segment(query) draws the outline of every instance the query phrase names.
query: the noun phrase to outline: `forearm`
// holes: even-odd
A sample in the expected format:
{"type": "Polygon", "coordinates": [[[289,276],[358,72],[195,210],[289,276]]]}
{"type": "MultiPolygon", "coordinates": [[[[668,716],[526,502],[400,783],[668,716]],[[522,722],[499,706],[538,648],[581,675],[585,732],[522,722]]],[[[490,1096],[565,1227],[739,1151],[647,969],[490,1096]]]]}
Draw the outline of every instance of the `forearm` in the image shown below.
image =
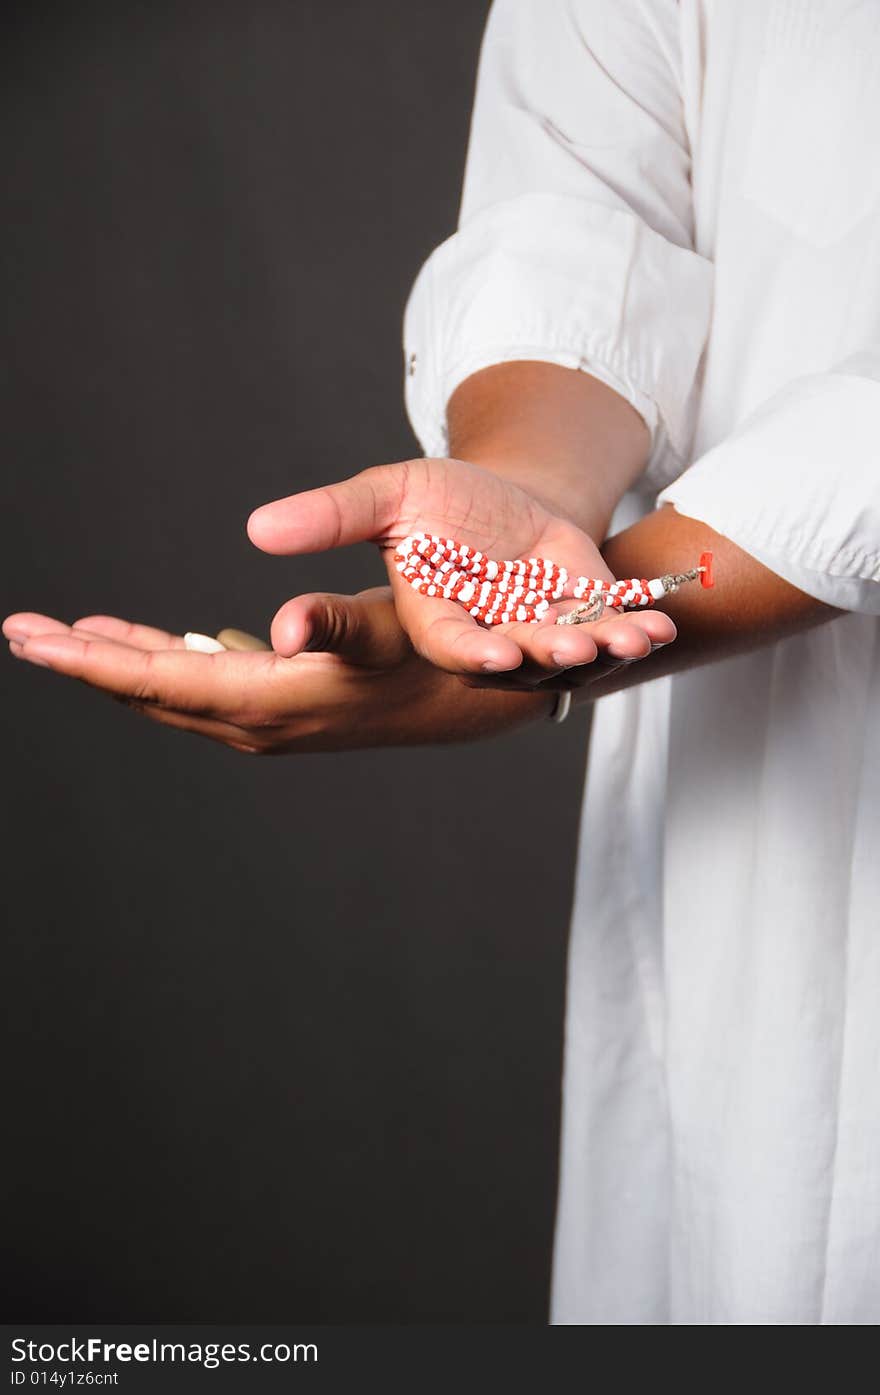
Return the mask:
{"type": "Polygon", "coordinates": [[[706,525],[677,513],[669,504],[607,540],[602,550],[610,569],[619,577],[638,576],[650,577],[692,568],[703,550],[711,550],[714,556],[715,585],[711,590],[687,585],[663,600],[661,608],[672,617],[679,633],[674,643],[655,654],[647,662],[629,665],[601,680],[584,692],[591,700],[622,688],[757,649],[827,621],[843,613],[803,593],[706,525]]]}
{"type": "Polygon", "coordinates": [[[587,373],[540,362],[511,362],[490,367],[467,378],[451,397],[447,411],[450,456],[478,464],[508,478],[555,513],[568,518],[597,540],[605,537],[614,506],[644,469],[650,446],[650,435],[641,417],[623,397],[587,373]]]}

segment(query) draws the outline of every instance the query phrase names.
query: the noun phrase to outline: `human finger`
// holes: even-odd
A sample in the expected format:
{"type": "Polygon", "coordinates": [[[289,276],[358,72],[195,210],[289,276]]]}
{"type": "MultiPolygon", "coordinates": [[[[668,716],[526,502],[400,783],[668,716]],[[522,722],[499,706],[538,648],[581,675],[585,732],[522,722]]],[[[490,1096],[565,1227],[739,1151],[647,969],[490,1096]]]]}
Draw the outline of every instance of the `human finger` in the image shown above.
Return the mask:
{"type": "Polygon", "coordinates": [[[255,735],[234,724],[148,703],[143,703],[132,700],[118,699],[131,710],[155,723],[192,734],[200,735],[243,752],[258,753],[269,748],[261,746],[255,735]]]}
{"type": "Polygon", "coordinates": [[[37,634],[64,634],[70,632],[70,625],[53,617],[33,612],[18,612],[9,615],[4,620],[2,626],[3,636],[9,640],[22,644],[37,634]]]}
{"type": "Polygon", "coordinates": [[[508,635],[511,626],[485,627],[469,614],[466,608],[452,600],[437,596],[428,596],[415,592],[398,574],[394,563],[391,559],[388,564],[391,587],[398,616],[417,652],[435,667],[454,674],[509,671],[522,665],[521,649],[508,635]]]}
{"type": "Polygon", "coordinates": [[[510,638],[519,645],[523,656],[523,664],[509,675],[492,675],[477,682],[475,686],[508,687],[533,687],[549,682],[554,688],[571,686],[565,675],[587,665],[592,671],[580,681],[594,681],[621,664],[650,656],[655,649],[673,641],[676,634],[674,623],[666,614],[652,611],[620,614],[599,622],[563,626],[555,623],[554,615],[572,608],[573,602],[557,608],[538,624],[517,624],[509,627],[510,638]]]}
{"type": "Polygon", "coordinates": [[[410,650],[409,640],[401,627],[388,587],[370,589],[353,596],[328,593],[311,593],[291,599],[280,608],[273,621],[271,631],[273,646],[278,654],[288,657],[304,652],[327,652],[337,654],[353,663],[368,667],[383,668],[400,662],[410,650]]]}
{"type": "Polygon", "coordinates": [[[250,515],[247,525],[248,536],[257,547],[268,553],[286,555],[319,552],[358,542],[383,539],[397,519],[406,487],[406,463],[372,467],[344,481],[289,496],[261,506],[250,515]]]}
{"type": "Polygon", "coordinates": [[[141,650],[104,638],[88,638],[72,632],[37,636],[22,644],[19,656],[118,696],[209,716],[239,718],[252,707],[259,708],[267,699],[266,677],[279,661],[273,654],[202,654],[179,650],[141,650]]]}
{"type": "Polygon", "coordinates": [[[74,622],[71,628],[75,633],[86,631],[135,648],[149,650],[177,649],[182,650],[184,646],[184,637],[159,628],[107,615],[93,615],[84,617],[74,622]]]}
{"type": "Polygon", "coordinates": [[[540,666],[564,668],[602,658],[614,660],[645,657],[655,646],[672,642],[676,635],[676,627],[668,615],[650,609],[628,612],[612,611],[599,620],[578,624],[559,624],[560,617],[576,608],[579,602],[567,601],[553,608],[539,624],[520,624],[510,627],[510,636],[521,648],[526,662],[540,666]]]}

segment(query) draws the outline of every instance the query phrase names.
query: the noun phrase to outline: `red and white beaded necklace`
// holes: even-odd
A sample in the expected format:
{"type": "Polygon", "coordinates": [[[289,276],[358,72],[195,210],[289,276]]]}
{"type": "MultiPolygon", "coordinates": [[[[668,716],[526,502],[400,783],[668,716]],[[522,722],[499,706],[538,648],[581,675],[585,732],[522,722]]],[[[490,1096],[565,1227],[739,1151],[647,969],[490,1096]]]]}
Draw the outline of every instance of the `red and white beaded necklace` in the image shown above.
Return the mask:
{"type": "Polygon", "coordinates": [[[570,583],[568,570],[542,557],[499,562],[464,544],[419,532],[402,539],[395,550],[397,572],[420,594],[448,598],[464,606],[475,619],[487,626],[515,622],[538,623],[548,612],[551,602],[566,598],[583,599],[585,604],[557,617],[556,624],[578,624],[599,619],[606,609],[619,610],[651,606],[686,582],[699,578],[703,587],[713,586],[712,553],[702,553],[698,566],[689,571],[651,579],[606,580],[579,577],[570,583]]]}

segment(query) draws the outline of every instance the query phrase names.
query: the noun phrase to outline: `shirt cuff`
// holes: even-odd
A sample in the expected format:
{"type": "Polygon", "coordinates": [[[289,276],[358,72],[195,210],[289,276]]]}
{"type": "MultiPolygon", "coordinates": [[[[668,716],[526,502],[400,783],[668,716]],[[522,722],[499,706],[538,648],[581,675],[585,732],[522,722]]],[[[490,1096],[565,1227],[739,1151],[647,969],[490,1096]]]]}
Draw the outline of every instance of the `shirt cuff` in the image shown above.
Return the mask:
{"type": "Polygon", "coordinates": [[[532,193],[483,209],[432,254],[420,272],[407,306],[404,329],[407,409],[425,454],[443,454],[447,451],[446,406],[457,386],[472,373],[496,363],[525,359],[551,362],[592,373],[626,398],[643,417],[654,439],[681,459],[686,456],[692,424],[694,380],[708,329],[713,271],[705,259],[666,240],[634,215],[567,196],[532,193]]]}
{"type": "Polygon", "coordinates": [[[769,400],[722,443],[712,449],[659,494],[657,504],[673,503],[677,511],[706,524],[807,594],[840,609],[880,614],[880,381],[841,370],[795,380],[769,400]]]}

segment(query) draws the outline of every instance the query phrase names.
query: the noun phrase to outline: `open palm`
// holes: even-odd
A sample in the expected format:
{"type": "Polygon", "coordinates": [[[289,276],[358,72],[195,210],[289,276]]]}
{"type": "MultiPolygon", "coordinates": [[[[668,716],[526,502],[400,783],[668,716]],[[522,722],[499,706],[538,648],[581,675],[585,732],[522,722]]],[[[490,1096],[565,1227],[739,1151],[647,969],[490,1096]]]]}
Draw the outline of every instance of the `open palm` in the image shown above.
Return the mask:
{"type": "MultiPolygon", "coordinates": [[[[615,659],[644,657],[654,643],[667,643],[675,634],[668,617],[651,612],[609,618],[592,625],[557,628],[555,620],[573,601],[557,602],[540,623],[515,623],[487,630],[454,601],[416,594],[396,573],[392,550],[402,538],[417,530],[457,539],[498,559],[544,556],[566,567],[571,575],[613,579],[594,542],[582,530],[509,481],[473,463],[445,458],[428,458],[375,467],[342,482],[275,501],[258,509],[249,519],[248,532],[257,547],[274,554],[310,553],[369,540],[384,549],[399,617],[417,652],[441,669],[464,676],[496,675],[517,670],[519,680],[538,681],[571,666],[592,662],[600,655],[615,659]]],[[[283,607],[273,627],[273,642],[280,653],[298,653],[302,637],[283,607]]]]}
{"type": "Polygon", "coordinates": [[[15,657],[77,679],[124,702],[155,722],[207,737],[238,750],[259,753],[332,750],[433,739],[442,741],[481,732],[480,713],[457,715],[443,688],[461,691],[460,684],[418,659],[399,625],[387,587],[379,587],[354,596],[304,595],[291,605],[309,651],[283,658],[276,652],[188,652],[182,635],[103,614],[84,617],[72,624],[34,612],[17,612],[4,619],[3,632],[15,657]]]}

